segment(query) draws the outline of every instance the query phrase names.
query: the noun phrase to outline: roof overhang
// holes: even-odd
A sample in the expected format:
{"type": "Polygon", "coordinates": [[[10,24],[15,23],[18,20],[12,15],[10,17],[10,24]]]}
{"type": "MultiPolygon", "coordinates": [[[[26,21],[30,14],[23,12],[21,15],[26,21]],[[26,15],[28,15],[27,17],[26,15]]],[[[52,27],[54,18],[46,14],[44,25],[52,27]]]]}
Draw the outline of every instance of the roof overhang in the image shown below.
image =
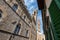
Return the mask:
{"type": "Polygon", "coordinates": [[[37,0],[39,10],[45,9],[44,8],[44,0],[37,0]]]}

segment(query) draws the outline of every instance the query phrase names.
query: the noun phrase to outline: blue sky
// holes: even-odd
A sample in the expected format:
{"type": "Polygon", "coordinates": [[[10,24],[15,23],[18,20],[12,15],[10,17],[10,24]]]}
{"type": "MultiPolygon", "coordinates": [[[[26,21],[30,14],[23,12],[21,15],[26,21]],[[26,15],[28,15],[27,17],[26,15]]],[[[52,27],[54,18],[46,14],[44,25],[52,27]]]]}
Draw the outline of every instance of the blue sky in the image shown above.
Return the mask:
{"type": "MultiPolygon", "coordinates": [[[[36,9],[38,9],[37,0],[25,0],[25,5],[26,5],[28,10],[31,15],[32,15],[33,11],[36,9]]],[[[42,34],[43,32],[43,26],[42,21],[41,10],[38,10],[38,14],[37,19],[40,20],[40,28],[42,34]]]]}

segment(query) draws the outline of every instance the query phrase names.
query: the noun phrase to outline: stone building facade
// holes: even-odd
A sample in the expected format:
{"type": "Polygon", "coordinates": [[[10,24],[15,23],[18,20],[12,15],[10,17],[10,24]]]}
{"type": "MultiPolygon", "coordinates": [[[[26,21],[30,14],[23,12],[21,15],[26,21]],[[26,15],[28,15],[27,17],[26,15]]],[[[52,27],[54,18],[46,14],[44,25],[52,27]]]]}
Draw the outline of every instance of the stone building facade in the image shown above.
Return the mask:
{"type": "MultiPolygon", "coordinates": [[[[24,1],[22,0],[0,0],[0,40],[36,40],[37,38],[36,25],[36,21],[33,20],[35,20],[34,17],[31,17],[27,9],[26,8],[25,4],[24,6],[24,1]]],[[[35,16],[36,16],[36,15],[35,14],[35,16]]]]}
{"type": "Polygon", "coordinates": [[[40,20],[38,20],[37,25],[37,40],[45,40],[45,35],[42,33],[41,32],[40,28],[41,30],[40,24],[40,20]]]}
{"type": "Polygon", "coordinates": [[[40,20],[38,20],[37,25],[38,26],[37,29],[38,32],[41,32],[40,27],[40,20]]]}
{"type": "Polygon", "coordinates": [[[45,35],[39,32],[37,32],[37,40],[45,40],[45,35]]]}

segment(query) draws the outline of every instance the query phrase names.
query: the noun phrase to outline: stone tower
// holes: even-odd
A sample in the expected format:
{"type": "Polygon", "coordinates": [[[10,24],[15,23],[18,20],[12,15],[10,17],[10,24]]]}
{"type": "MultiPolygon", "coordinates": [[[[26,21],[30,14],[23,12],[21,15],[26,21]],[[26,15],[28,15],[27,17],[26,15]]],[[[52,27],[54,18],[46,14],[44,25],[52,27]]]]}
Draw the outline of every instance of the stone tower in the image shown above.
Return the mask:
{"type": "Polygon", "coordinates": [[[40,20],[38,20],[37,25],[37,31],[40,32],[40,20]]]}
{"type": "Polygon", "coordinates": [[[37,19],[37,10],[38,9],[34,10],[33,15],[35,22],[37,19]]]}

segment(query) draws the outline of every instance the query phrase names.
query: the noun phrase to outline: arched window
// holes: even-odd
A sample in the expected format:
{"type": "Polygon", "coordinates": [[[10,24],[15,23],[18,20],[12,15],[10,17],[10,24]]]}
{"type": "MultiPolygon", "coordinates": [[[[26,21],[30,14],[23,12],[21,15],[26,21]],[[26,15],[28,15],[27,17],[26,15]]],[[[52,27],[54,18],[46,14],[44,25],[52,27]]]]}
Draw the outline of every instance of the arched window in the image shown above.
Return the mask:
{"type": "Polygon", "coordinates": [[[18,34],[20,30],[21,26],[21,24],[17,24],[14,32],[16,34],[18,34]]]}
{"type": "Polygon", "coordinates": [[[2,17],[2,13],[3,13],[1,9],[0,10],[0,19],[2,17]]]}
{"type": "Polygon", "coordinates": [[[12,8],[16,11],[18,9],[18,5],[16,4],[14,4],[12,8]]]}
{"type": "Polygon", "coordinates": [[[24,20],[26,18],[25,14],[24,16],[24,20]]]}
{"type": "Polygon", "coordinates": [[[28,35],[28,30],[26,30],[26,38],[28,35]]]}
{"type": "Polygon", "coordinates": [[[22,18],[26,20],[26,15],[22,14],[22,18]]]}

